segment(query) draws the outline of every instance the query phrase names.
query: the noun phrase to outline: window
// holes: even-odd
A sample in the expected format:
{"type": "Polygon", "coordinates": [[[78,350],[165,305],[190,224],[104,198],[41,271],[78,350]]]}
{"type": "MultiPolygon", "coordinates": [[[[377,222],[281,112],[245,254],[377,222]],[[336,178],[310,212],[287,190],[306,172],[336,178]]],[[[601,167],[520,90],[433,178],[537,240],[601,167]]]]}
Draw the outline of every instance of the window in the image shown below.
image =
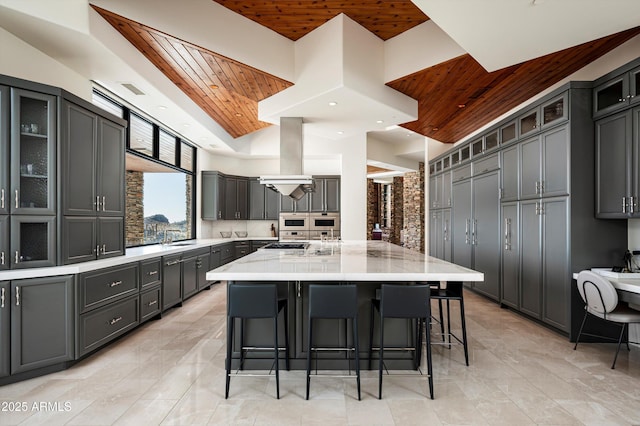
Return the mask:
{"type": "Polygon", "coordinates": [[[153,156],[153,125],[149,122],[134,114],[131,114],[129,122],[130,129],[129,146],[130,149],[137,151],[149,156],[153,156]]]}
{"type": "Polygon", "coordinates": [[[180,157],[181,155],[180,167],[186,170],[194,171],[194,149],[191,145],[181,142],[180,157]]]}
{"type": "Polygon", "coordinates": [[[176,137],[172,135],[161,129],[159,136],[159,159],[167,163],[172,165],[176,165],[176,137]]]}
{"type": "Polygon", "coordinates": [[[124,109],[121,105],[109,98],[99,92],[93,91],[92,96],[92,103],[95,105],[120,118],[124,118],[124,109]]]}

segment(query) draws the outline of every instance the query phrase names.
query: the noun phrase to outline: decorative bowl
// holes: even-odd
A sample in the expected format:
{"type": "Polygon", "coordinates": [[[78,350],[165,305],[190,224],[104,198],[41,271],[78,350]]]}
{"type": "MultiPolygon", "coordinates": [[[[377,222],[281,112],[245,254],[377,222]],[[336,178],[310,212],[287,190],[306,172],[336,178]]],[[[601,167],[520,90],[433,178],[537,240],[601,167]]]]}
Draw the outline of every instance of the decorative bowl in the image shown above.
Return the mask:
{"type": "Polygon", "coordinates": [[[248,233],[247,231],[235,231],[235,233],[237,236],[242,238],[247,237],[248,233]]]}
{"type": "Polygon", "coordinates": [[[224,238],[230,238],[232,234],[232,232],[230,231],[220,231],[221,236],[224,238]]]}

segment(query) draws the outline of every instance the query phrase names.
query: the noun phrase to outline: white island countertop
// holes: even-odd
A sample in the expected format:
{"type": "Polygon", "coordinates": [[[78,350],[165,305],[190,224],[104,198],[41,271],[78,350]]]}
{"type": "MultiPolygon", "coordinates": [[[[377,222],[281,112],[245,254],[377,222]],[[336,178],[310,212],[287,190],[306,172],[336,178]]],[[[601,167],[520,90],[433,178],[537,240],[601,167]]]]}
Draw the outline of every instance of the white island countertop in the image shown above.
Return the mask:
{"type": "Polygon", "coordinates": [[[484,281],[483,273],[466,268],[382,241],[343,241],[341,242],[311,242],[307,250],[277,249],[261,249],[256,252],[210,271],[206,275],[207,280],[252,281],[431,281],[484,281]]]}

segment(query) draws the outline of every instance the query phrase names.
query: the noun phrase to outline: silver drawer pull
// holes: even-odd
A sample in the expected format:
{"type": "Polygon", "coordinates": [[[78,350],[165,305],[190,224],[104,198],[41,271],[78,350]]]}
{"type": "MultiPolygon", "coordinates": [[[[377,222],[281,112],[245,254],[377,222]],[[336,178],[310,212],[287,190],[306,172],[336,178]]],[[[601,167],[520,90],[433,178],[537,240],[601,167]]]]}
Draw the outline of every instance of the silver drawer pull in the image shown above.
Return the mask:
{"type": "Polygon", "coordinates": [[[5,265],[5,254],[4,252],[0,252],[0,265],[5,265]]]}
{"type": "Polygon", "coordinates": [[[122,317],[118,317],[111,319],[109,322],[110,325],[113,325],[122,320],[122,317]]]}
{"type": "Polygon", "coordinates": [[[16,306],[20,306],[20,287],[18,286],[16,286],[16,306]]]}
{"type": "Polygon", "coordinates": [[[179,260],[174,261],[166,262],[165,266],[172,266],[180,263],[181,261],[179,260]]]}
{"type": "Polygon", "coordinates": [[[159,302],[156,300],[149,302],[148,306],[152,306],[157,304],[159,302]]]}
{"type": "Polygon", "coordinates": [[[15,191],[15,208],[18,209],[19,207],[19,191],[17,188],[15,191]]]}
{"type": "Polygon", "coordinates": [[[4,308],[5,306],[5,288],[3,288],[1,289],[0,298],[0,308],[4,308]]]}
{"type": "Polygon", "coordinates": [[[157,275],[158,273],[157,269],[156,271],[151,271],[147,274],[150,276],[157,275]]]}
{"type": "Polygon", "coordinates": [[[0,190],[0,208],[4,209],[5,207],[5,190],[4,188],[0,190]]]}
{"type": "Polygon", "coordinates": [[[116,281],[109,284],[110,287],[114,287],[118,286],[122,284],[122,281],[116,281]]]}

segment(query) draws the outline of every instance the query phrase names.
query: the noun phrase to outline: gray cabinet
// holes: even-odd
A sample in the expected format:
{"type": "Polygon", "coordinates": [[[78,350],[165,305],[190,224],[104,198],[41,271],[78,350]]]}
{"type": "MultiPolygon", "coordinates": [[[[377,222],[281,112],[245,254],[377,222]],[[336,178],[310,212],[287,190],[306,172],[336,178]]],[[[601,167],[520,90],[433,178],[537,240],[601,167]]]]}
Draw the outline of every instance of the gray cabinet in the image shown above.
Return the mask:
{"type": "Polygon", "coordinates": [[[239,241],[234,244],[234,259],[237,259],[247,255],[250,254],[251,250],[250,242],[248,241],[239,241]]]}
{"type": "Polygon", "coordinates": [[[249,179],[249,220],[277,220],[279,211],[279,193],[276,191],[269,188],[262,184],[256,179],[249,179]]]}
{"type": "Polygon", "coordinates": [[[224,211],[223,215],[224,219],[239,220],[246,220],[248,217],[248,179],[243,177],[238,177],[226,176],[224,181],[225,183],[225,198],[224,211]]]}
{"type": "Polygon", "coordinates": [[[340,208],[340,178],[336,177],[314,177],[315,185],[315,191],[309,194],[309,211],[314,212],[339,212],[340,208]]]}
{"type": "Polygon", "coordinates": [[[162,299],[163,311],[182,303],[182,270],[181,266],[182,260],[182,254],[165,256],[162,259],[163,264],[162,271],[163,280],[162,285],[162,299]]]}
{"type": "Polygon", "coordinates": [[[542,218],[539,213],[540,205],[540,201],[534,200],[530,200],[521,202],[521,216],[520,220],[521,232],[521,251],[520,255],[522,263],[520,289],[520,310],[533,317],[539,319],[541,318],[542,276],[542,236],[541,234],[542,218]]]}
{"type": "Polygon", "coordinates": [[[637,215],[638,205],[639,185],[635,178],[638,174],[638,159],[639,151],[637,131],[633,133],[634,125],[638,129],[640,113],[640,107],[632,110],[627,110],[595,121],[596,167],[596,216],[600,218],[624,218],[637,215]]]}
{"type": "Polygon", "coordinates": [[[185,300],[193,295],[197,293],[198,289],[197,274],[197,256],[191,254],[186,254],[182,262],[182,300],[185,300]]]}
{"type": "Polygon", "coordinates": [[[223,214],[225,199],[225,176],[215,171],[202,171],[202,189],[201,193],[202,197],[201,213],[202,219],[211,220],[219,220],[224,219],[223,214]]]}
{"type": "Polygon", "coordinates": [[[502,244],[501,283],[501,303],[514,308],[519,309],[520,282],[519,276],[520,265],[519,212],[519,204],[516,202],[510,202],[501,204],[502,232],[501,230],[502,244]]]}
{"type": "Polygon", "coordinates": [[[430,227],[430,248],[429,255],[447,261],[451,261],[451,209],[440,209],[431,212],[430,227]]]}
{"type": "Polygon", "coordinates": [[[467,179],[453,184],[452,189],[452,222],[454,226],[452,238],[452,261],[457,264],[468,268],[472,267],[471,225],[472,209],[471,180],[467,179]]]}
{"type": "Polygon", "coordinates": [[[56,139],[57,131],[56,96],[12,88],[11,93],[11,187],[11,214],[56,215],[56,139]]]}
{"type": "Polygon", "coordinates": [[[0,215],[0,270],[8,269],[10,264],[10,255],[9,246],[10,236],[9,232],[10,216],[6,215],[0,215]]]}
{"type": "Polygon", "coordinates": [[[521,199],[568,195],[569,168],[567,167],[569,156],[569,138],[567,126],[562,126],[547,131],[535,137],[520,143],[520,169],[519,194],[521,199]]]}
{"type": "Polygon", "coordinates": [[[11,300],[10,298],[11,290],[9,282],[4,282],[0,281],[0,378],[10,374],[10,336],[11,332],[10,325],[10,306],[11,300]]]}
{"type": "Polygon", "coordinates": [[[88,261],[96,259],[124,255],[124,217],[101,217],[97,218],[86,216],[64,216],[62,220],[62,236],[61,255],[63,264],[70,264],[88,261]]]}
{"type": "Polygon", "coordinates": [[[594,116],[598,117],[603,116],[609,113],[628,108],[629,106],[640,102],[640,67],[637,66],[613,77],[606,76],[596,81],[596,86],[593,90],[594,95],[593,108],[594,116]]]}
{"type": "Polygon", "coordinates": [[[43,216],[11,215],[10,237],[10,266],[14,269],[21,268],[53,266],[56,264],[55,253],[56,231],[55,226],[56,216],[43,216]]]}
{"type": "Polygon", "coordinates": [[[5,215],[9,213],[10,197],[9,175],[10,167],[10,153],[9,149],[10,141],[10,127],[9,123],[10,105],[10,92],[8,87],[4,86],[0,86],[0,215],[5,215]]]}
{"type": "Polygon", "coordinates": [[[502,150],[501,155],[502,157],[501,162],[502,166],[501,171],[501,178],[502,182],[501,187],[501,200],[506,201],[517,200],[519,196],[520,160],[519,162],[520,152],[520,144],[514,144],[502,150]]]}
{"type": "Polygon", "coordinates": [[[300,200],[295,200],[287,195],[280,194],[280,212],[284,212],[288,213],[293,212],[308,212],[309,210],[310,200],[309,202],[310,197],[309,193],[305,193],[300,200]]]}
{"type": "Polygon", "coordinates": [[[92,310],[109,304],[125,297],[134,295],[139,292],[139,277],[138,266],[135,262],[134,264],[127,264],[80,274],[78,278],[78,312],[82,314],[92,310]]]}
{"type": "Polygon", "coordinates": [[[529,135],[556,124],[562,120],[568,119],[568,101],[567,92],[564,93],[541,104],[524,113],[518,120],[518,126],[521,136],[529,135]]]}
{"type": "Polygon", "coordinates": [[[68,101],[64,101],[61,116],[61,139],[60,148],[62,168],[61,173],[62,211],[63,215],[116,216],[124,216],[125,190],[124,176],[125,172],[125,130],[123,126],[112,122],[87,109],[68,101]]]}
{"type": "Polygon", "coordinates": [[[68,361],[74,359],[73,277],[67,276],[39,278],[11,281],[10,297],[5,298],[5,308],[10,305],[10,342],[11,374],[19,373],[68,361]]]}

